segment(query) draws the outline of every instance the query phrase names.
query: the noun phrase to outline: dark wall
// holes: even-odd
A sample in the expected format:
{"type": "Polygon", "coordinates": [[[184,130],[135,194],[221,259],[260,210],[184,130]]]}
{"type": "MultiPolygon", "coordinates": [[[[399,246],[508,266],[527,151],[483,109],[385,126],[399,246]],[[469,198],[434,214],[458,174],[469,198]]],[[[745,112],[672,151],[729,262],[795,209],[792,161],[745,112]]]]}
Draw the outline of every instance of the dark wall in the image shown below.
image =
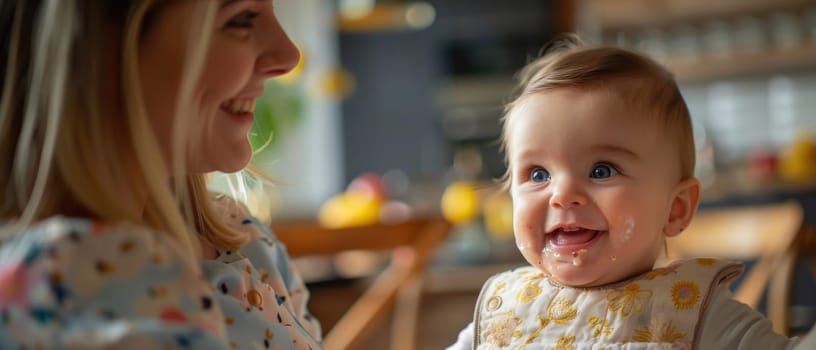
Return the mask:
{"type": "Polygon", "coordinates": [[[381,172],[400,168],[410,176],[431,176],[443,174],[450,167],[452,150],[463,140],[452,140],[443,132],[442,123],[450,106],[441,107],[436,101],[440,84],[459,77],[471,77],[504,75],[509,77],[552,37],[551,0],[438,0],[429,2],[435,6],[437,16],[433,26],[419,31],[360,33],[342,33],[339,38],[341,63],[352,72],[356,80],[356,93],[342,103],[345,174],[346,181],[363,172],[381,172]]]}
{"type": "Polygon", "coordinates": [[[447,149],[437,126],[438,114],[433,105],[433,88],[439,78],[437,56],[431,31],[341,35],[341,63],[353,73],[356,80],[356,93],[344,102],[342,108],[344,149],[347,180],[362,172],[370,171],[381,172],[393,169],[401,169],[411,174],[433,173],[444,167],[447,155],[447,149]]]}

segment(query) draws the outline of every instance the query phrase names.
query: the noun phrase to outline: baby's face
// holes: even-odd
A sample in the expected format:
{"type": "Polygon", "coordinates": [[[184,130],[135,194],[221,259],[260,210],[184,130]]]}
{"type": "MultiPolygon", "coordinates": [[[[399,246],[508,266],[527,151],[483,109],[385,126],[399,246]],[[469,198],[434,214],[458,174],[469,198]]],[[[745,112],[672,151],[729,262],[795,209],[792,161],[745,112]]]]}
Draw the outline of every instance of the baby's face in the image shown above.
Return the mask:
{"type": "Polygon", "coordinates": [[[657,118],[635,114],[607,92],[558,89],[524,98],[510,113],[507,146],[514,211],[514,228],[517,245],[528,262],[550,274],[556,281],[564,285],[586,287],[603,285],[630,277],[649,270],[663,249],[664,232],[680,182],[680,166],[676,149],[671,144],[657,118]]]}

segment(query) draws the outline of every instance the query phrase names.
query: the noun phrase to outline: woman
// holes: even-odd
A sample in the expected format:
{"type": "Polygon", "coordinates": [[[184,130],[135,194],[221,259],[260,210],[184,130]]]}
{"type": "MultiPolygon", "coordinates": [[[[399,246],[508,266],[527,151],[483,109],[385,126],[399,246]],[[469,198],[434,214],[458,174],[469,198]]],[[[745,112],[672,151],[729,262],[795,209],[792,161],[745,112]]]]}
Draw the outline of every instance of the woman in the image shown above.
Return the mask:
{"type": "Polygon", "coordinates": [[[315,349],[320,347],[320,325],[306,311],[308,293],[299,277],[292,271],[285,250],[271,233],[251,217],[241,205],[223,196],[210,196],[204,178],[211,171],[235,172],[246,166],[252,153],[246,136],[253,120],[252,110],[266,79],[289,72],[300,55],[276,20],[271,0],[0,0],[0,82],[0,183],[2,190],[2,244],[0,248],[0,348],[252,348],[315,349]]]}

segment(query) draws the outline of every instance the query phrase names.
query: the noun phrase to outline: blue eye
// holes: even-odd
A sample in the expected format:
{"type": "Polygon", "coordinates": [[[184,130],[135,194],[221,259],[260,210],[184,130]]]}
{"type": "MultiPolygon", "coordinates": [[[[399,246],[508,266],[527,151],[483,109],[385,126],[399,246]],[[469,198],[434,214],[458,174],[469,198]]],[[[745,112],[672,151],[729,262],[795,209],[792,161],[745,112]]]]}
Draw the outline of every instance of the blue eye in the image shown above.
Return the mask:
{"type": "Polygon", "coordinates": [[[548,181],[550,179],[550,175],[545,169],[541,168],[536,168],[532,170],[530,174],[530,178],[533,182],[540,183],[548,181]]]}
{"type": "Polygon", "coordinates": [[[590,177],[595,178],[602,179],[611,177],[620,174],[617,170],[611,166],[607,164],[597,164],[592,170],[590,177]]]}
{"type": "Polygon", "coordinates": [[[258,12],[250,11],[246,11],[237,15],[229,20],[226,27],[235,28],[242,28],[246,29],[254,27],[254,20],[259,14],[258,12]]]}

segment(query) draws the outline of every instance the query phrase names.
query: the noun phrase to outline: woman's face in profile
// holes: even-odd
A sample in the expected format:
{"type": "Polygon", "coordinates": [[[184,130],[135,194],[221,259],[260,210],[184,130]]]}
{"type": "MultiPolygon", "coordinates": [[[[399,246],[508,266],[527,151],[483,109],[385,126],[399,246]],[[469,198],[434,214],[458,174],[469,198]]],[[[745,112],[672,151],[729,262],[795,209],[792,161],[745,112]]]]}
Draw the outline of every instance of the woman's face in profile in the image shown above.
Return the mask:
{"type": "Polygon", "coordinates": [[[272,0],[211,0],[218,2],[213,26],[205,29],[212,31],[210,42],[199,78],[194,84],[192,104],[180,106],[181,115],[176,115],[176,108],[182,81],[188,60],[185,56],[188,52],[188,34],[195,7],[203,4],[198,1],[181,1],[169,2],[160,9],[140,43],[140,78],[147,112],[166,160],[172,159],[174,118],[187,118],[186,129],[181,133],[186,139],[186,167],[190,173],[200,173],[213,171],[232,172],[242,169],[249,161],[252,153],[247,134],[254,120],[253,110],[256,100],[262,95],[264,82],[268,78],[286,73],[295,66],[300,54],[276,20],[272,0]]]}

